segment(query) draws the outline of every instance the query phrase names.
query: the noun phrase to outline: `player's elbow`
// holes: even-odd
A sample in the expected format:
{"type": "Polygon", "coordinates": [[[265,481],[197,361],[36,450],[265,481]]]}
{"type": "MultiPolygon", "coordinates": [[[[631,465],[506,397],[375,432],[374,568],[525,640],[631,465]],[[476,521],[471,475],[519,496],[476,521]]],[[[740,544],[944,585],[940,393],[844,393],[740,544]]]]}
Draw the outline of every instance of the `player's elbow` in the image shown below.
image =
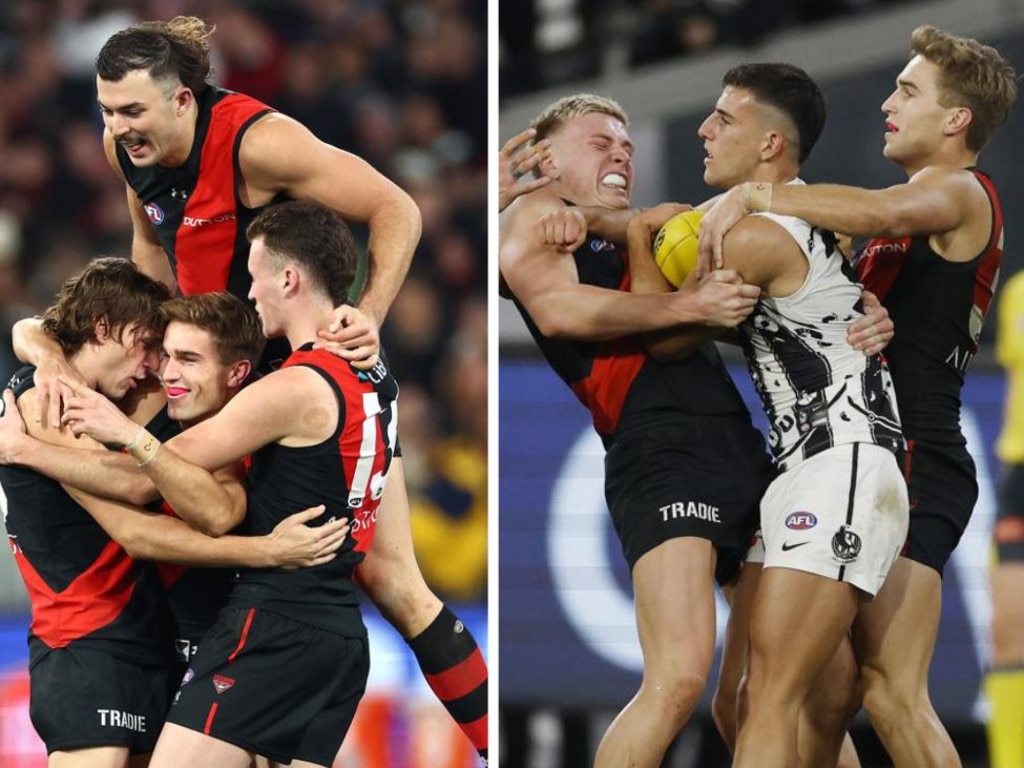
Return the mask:
{"type": "Polygon", "coordinates": [[[141,560],[154,559],[155,554],[151,543],[144,534],[142,530],[131,528],[117,532],[115,539],[132,559],[141,560]]]}
{"type": "Polygon", "coordinates": [[[155,486],[150,479],[144,476],[140,476],[134,479],[126,481],[125,486],[121,489],[120,498],[135,506],[142,507],[147,505],[159,498],[159,494],[155,486]]]}

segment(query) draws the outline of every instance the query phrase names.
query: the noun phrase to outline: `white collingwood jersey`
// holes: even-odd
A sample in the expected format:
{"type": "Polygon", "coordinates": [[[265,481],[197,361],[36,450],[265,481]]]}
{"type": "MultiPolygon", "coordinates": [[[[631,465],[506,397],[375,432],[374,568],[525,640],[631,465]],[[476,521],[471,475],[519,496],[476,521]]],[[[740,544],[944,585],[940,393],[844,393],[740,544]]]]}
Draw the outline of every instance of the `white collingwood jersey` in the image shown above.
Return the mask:
{"type": "Polygon", "coordinates": [[[759,213],[777,223],[793,237],[809,261],[809,271],[803,286],[785,298],[762,297],[751,316],[740,326],[748,366],[770,423],[769,444],[781,470],[792,469],[797,463],[833,446],[852,443],[873,443],[894,451],[904,446],[893,384],[887,366],[879,355],[868,357],[847,344],[847,328],[861,317],[861,287],[855,282],[831,232],[815,228],[799,218],[759,213]]]}

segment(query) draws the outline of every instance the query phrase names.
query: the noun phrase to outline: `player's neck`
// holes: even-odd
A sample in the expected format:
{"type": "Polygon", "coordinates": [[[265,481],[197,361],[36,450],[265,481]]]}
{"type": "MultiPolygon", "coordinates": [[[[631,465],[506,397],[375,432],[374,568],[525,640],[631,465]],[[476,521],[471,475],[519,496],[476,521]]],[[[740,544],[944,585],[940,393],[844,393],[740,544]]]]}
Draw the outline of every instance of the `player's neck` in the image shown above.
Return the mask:
{"type": "Polygon", "coordinates": [[[182,120],[182,124],[175,143],[165,154],[160,162],[161,166],[169,168],[178,168],[185,164],[192,152],[196,136],[196,130],[198,119],[198,106],[194,103],[182,120]]]}
{"type": "Polygon", "coordinates": [[[318,340],[318,332],[328,330],[332,320],[333,307],[329,301],[318,301],[308,298],[303,300],[305,303],[302,309],[296,309],[284,322],[284,335],[288,340],[292,350],[296,350],[306,343],[318,340]]]}
{"type": "Polygon", "coordinates": [[[960,146],[955,148],[945,148],[905,163],[899,163],[909,179],[927,167],[962,169],[976,167],[979,153],[971,151],[964,147],[960,146]]]}

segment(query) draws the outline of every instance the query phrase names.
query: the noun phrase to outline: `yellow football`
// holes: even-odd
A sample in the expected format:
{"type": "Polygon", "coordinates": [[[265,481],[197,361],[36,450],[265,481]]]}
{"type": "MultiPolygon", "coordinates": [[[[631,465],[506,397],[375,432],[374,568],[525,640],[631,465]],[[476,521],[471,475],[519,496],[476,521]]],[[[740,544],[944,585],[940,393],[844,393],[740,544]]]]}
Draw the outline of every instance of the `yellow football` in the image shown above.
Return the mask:
{"type": "Polygon", "coordinates": [[[696,266],[698,250],[698,231],[703,212],[699,210],[689,210],[678,214],[667,221],[657,234],[654,244],[654,252],[655,260],[662,273],[673,286],[679,287],[696,266]]]}

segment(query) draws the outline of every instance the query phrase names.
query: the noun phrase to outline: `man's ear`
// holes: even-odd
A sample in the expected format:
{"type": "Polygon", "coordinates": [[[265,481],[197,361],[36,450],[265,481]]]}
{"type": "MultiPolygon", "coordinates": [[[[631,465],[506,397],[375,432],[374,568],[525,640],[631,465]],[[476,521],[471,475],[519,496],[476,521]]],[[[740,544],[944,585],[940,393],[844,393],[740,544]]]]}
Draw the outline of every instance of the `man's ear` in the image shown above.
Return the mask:
{"type": "Polygon", "coordinates": [[[944,126],[944,133],[951,136],[968,130],[973,118],[973,113],[968,107],[957,107],[951,109],[944,126]]]}
{"type": "Polygon", "coordinates": [[[788,143],[786,138],[781,131],[772,130],[765,134],[762,145],[761,156],[763,161],[769,161],[785,151],[788,143]]]}
{"type": "Polygon", "coordinates": [[[110,330],[108,318],[104,316],[96,319],[94,326],[94,336],[97,342],[104,342],[110,335],[110,330]]]}
{"type": "Polygon", "coordinates": [[[195,101],[194,95],[190,88],[183,86],[174,97],[176,115],[180,117],[187,112],[195,101]]]}
{"type": "Polygon", "coordinates": [[[233,388],[240,388],[247,379],[252,370],[252,363],[248,360],[240,360],[232,365],[228,380],[228,385],[233,388]]]}
{"type": "Polygon", "coordinates": [[[536,177],[545,176],[553,180],[557,180],[561,177],[560,172],[553,153],[549,152],[547,156],[538,164],[537,171],[539,175],[535,174],[536,177]]]}

